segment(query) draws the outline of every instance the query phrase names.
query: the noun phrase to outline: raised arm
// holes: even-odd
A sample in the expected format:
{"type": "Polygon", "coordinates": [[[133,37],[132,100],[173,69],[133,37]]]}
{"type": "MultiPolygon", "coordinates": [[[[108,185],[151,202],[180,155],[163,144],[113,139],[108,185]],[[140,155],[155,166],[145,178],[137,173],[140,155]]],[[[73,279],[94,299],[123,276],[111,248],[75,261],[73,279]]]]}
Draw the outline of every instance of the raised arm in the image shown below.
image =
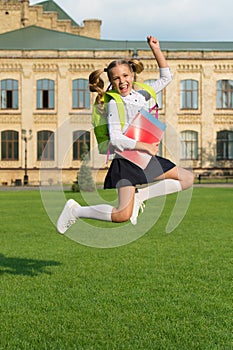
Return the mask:
{"type": "Polygon", "coordinates": [[[168,66],[167,62],[160,48],[160,45],[158,39],[152,36],[148,36],[147,39],[147,41],[151,49],[156,60],[158,64],[159,68],[167,68],[168,66]]]}

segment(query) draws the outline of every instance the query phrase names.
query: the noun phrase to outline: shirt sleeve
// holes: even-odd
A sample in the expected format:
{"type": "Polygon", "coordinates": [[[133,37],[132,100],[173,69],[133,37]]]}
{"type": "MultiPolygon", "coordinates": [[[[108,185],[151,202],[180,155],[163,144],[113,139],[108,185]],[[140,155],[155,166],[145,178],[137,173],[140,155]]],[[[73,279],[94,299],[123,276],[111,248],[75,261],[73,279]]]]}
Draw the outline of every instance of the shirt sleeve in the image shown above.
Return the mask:
{"type": "Polygon", "coordinates": [[[154,80],[151,84],[152,87],[154,88],[155,92],[160,92],[162,90],[172,81],[173,77],[172,73],[171,72],[169,67],[165,68],[161,68],[159,69],[160,73],[160,78],[156,80],[154,80]]]}
{"type": "Polygon", "coordinates": [[[123,133],[127,126],[127,124],[126,123],[122,131],[122,129],[118,112],[117,105],[115,100],[111,99],[108,104],[108,124],[110,139],[111,144],[116,148],[121,151],[125,149],[134,149],[136,145],[136,141],[130,138],[126,137],[123,133]]]}
{"type": "MultiPolygon", "coordinates": [[[[155,80],[152,80],[149,85],[154,89],[155,93],[157,93],[164,89],[172,80],[173,78],[173,76],[171,72],[169,67],[165,68],[161,68],[159,69],[160,73],[160,75],[159,79],[155,80]]],[[[140,93],[144,96],[146,100],[149,100],[151,96],[150,95],[147,91],[143,90],[140,90],[140,93]]]]}

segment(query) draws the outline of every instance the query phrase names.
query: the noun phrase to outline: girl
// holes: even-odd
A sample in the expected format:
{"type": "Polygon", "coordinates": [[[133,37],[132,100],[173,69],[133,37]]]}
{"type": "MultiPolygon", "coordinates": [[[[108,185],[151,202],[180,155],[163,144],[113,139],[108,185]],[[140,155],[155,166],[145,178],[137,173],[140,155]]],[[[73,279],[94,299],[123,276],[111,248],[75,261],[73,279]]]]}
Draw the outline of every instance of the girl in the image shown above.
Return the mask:
{"type": "MultiPolygon", "coordinates": [[[[136,60],[121,60],[111,62],[105,71],[111,84],[113,89],[121,95],[125,107],[126,115],[126,120],[123,129],[121,128],[117,105],[114,99],[111,99],[108,104],[108,113],[107,117],[111,144],[114,148],[121,151],[125,149],[138,150],[148,152],[152,157],[147,167],[143,170],[139,167],[131,162],[117,155],[113,159],[110,167],[105,179],[104,188],[117,188],[118,192],[118,207],[114,208],[107,204],[81,207],[77,202],[72,199],[68,200],[57,222],[57,228],[58,232],[63,234],[79,217],[96,219],[117,222],[123,222],[130,219],[133,225],[137,223],[137,218],[140,208],[143,209],[143,202],[147,199],[183,190],[192,186],[193,182],[193,174],[186,170],[177,166],[169,160],[157,156],[159,143],[150,143],[138,142],[125,136],[124,132],[132,121],[136,114],[142,107],[146,108],[146,101],[151,97],[144,91],[136,91],[133,89],[134,73],[140,73],[143,69],[142,63],[136,60]],[[158,180],[162,180],[144,188],[139,189],[135,194],[136,185],[152,183],[158,180]]],[[[160,91],[168,85],[172,79],[171,73],[165,58],[160,48],[159,42],[154,36],[148,36],[147,40],[159,67],[160,71],[160,78],[151,84],[156,93],[160,91]]],[[[104,71],[98,70],[90,74],[89,79],[90,91],[97,92],[97,102],[100,103],[104,93],[104,83],[100,76],[104,71]]]]}

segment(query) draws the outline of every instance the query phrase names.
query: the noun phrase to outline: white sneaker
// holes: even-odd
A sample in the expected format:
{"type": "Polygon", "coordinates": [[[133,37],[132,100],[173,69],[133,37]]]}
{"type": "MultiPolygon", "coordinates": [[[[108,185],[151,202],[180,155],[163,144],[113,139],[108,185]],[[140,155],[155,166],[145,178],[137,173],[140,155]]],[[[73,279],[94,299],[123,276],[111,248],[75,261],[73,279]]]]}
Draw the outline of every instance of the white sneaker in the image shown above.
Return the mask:
{"type": "Polygon", "coordinates": [[[58,219],[57,224],[57,230],[60,234],[64,234],[70,226],[74,224],[76,222],[77,218],[73,215],[72,210],[75,207],[80,206],[75,200],[71,199],[67,201],[66,205],[65,205],[61,214],[58,219]]]}
{"type": "Polygon", "coordinates": [[[133,210],[132,214],[130,218],[131,223],[134,225],[138,224],[137,223],[137,218],[139,214],[140,211],[143,212],[145,207],[145,206],[144,202],[137,197],[137,194],[135,194],[133,210]]]}

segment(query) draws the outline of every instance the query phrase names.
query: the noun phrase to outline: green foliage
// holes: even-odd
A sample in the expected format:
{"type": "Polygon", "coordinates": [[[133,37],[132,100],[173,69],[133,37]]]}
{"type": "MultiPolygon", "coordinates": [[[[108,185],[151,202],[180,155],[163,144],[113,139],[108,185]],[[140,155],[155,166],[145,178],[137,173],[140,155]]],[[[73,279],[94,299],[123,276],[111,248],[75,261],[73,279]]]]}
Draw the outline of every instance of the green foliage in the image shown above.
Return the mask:
{"type": "MultiPolygon", "coordinates": [[[[175,202],[176,195],[167,196],[166,205],[162,215],[154,227],[140,239],[128,245],[110,249],[99,249],[83,246],[57,233],[44,208],[38,191],[28,191],[0,192],[0,203],[1,219],[0,242],[1,249],[0,260],[0,335],[0,350],[162,350],[232,350],[232,241],[233,193],[232,188],[195,188],[189,210],[179,227],[172,234],[165,234],[165,227],[175,202]]],[[[110,200],[114,193],[110,191],[104,191],[105,198],[110,200]]],[[[82,202],[81,194],[77,193],[74,198],[82,202]]],[[[73,193],[66,193],[67,199],[73,193]]]]}
{"type": "Polygon", "coordinates": [[[95,189],[95,184],[92,175],[91,169],[89,165],[88,151],[88,147],[89,146],[85,145],[83,146],[82,163],[80,169],[77,175],[77,181],[74,182],[72,186],[72,191],[75,192],[79,192],[80,190],[86,192],[93,192],[95,189]]]}
{"type": "Polygon", "coordinates": [[[80,192],[80,189],[78,181],[74,181],[76,182],[73,182],[71,189],[73,192],[80,192]]]}
{"type": "Polygon", "coordinates": [[[78,174],[78,182],[80,190],[84,191],[85,192],[91,192],[95,190],[95,185],[92,176],[91,170],[87,162],[85,161],[83,161],[78,174]]]}

